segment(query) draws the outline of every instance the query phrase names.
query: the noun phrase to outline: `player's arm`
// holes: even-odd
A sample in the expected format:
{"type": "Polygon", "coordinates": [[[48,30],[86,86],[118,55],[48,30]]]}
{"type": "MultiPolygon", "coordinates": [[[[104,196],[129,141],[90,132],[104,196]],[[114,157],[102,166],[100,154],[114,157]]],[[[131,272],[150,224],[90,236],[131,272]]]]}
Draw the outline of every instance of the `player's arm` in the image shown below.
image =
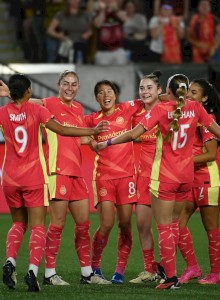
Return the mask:
{"type": "Polygon", "coordinates": [[[50,119],[46,124],[46,128],[47,128],[56,133],[63,136],[86,136],[95,135],[99,133],[108,131],[109,129],[109,125],[108,121],[102,121],[94,128],[88,128],[70,127],[64,126],[57,121],[53,119],[50,119]]]}
{"type": "Polygon", "coordinates": [[[214,122],[208,127],[206,128],[212,133],[219,139],[220,139],[220,126],[215,122],[214,122]]]}
{"type": "MultiPolygon", "coordinates": [[[[0,81],[0,97],[7,97],[11,99],[10,94],[10,92],[8,87],[1,79],[0,81]]],[[[29,101],[36,104],[43,105],[43,101],[40,99],[31,98],[30,100],[29,98],[29,101]]]]}
{"type": "Polygon", "coordinates": [[[146,129],[140,124],[139,124],[133,128],[133,129],[126,132],[122,134],[117,137],[110,139],[104,142],[98,143],[97,148],[97,150],[101,150],[111,145],[120,144],[133,141],[136,139],[146,131],[146,129]]]}
{"type": "Polygon", "coordinates": [[[194,164],[197,165],[206,164],[204,163],[215,161],[217,156],[217,143],[216,139],[212,139],[207,141],[204,143],[205,149],[206,147],[206,152],[198,155],[194,156],[194,164]]]}
{"type": "Polygon", "coordinates": [[[82,145],[88,145],[90,143],[91,139],[91,137],[87,136],[83,136],[80,138],[81,144],[82,145]]]}
{"type": "Polygon", "coordinates": [[[11,98],[10,96],[10,92],[8,87],[1,79],[0,81],[0,97],[6,97],[11,98]]]}
{"type": "Polygon", "coordinates": [[[30,97],[29,102],[36,104],[41,105],[43,106],[44,104],[42,99],[32,98],[31,99],[30,97]]]}

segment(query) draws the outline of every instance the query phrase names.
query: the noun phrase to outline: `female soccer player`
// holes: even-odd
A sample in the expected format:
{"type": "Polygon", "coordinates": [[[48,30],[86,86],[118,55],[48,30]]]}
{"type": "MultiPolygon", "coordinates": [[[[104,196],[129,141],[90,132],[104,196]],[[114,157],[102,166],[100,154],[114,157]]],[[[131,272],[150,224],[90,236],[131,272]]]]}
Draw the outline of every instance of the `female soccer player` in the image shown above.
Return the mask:
{"type": "MultiPolygon", "coordinates": [[[[100,225],[93,238],[92,247],[92,266],[94,273],[104,278],[100,267],[102,254],[108,241],[109,235],[114,224],[116,211],[117,211],[117,216],[119,232],[118,239],[118,252],[116,268],[112,278],[111,282],[115,284],[122,284],[124,279],[124,273],[128,260],[132,245],[131,221],[132,209],[133,205],[136,201],[135,172],[133,150],[133,145],[130,143],[122,145],[118,145],[114,147],[114,153],[109,149],[105,149],[101,155],[96,155],[93,174],[93,185],[95,202],[100,218],[100,225]]],[[[96,142],[108,140],[111,137],[117,136],[131,129],[132,125],[132,117],[143,105],[141,101],[137,100],[116,104],[118,90],[112,82],[107,80],[102,80],[95,85],[94,91],[96,99],[100,106],[101,110],[85,117],[87,126],[92,127],[102,120],[107,120],[110,124],[110,131],[106,134],[100,134],[95,137],[96,142]]]]}
{"type": "MultiPolygon", "coordinates": [[[[44,126],[56,133],[65,136],[85,136],[100,132],[105,131],[103,124],[94,129],[65,127],[53,119],[53,115],[46,109],[37,105],[33,104],[28,101],[32,94],[31,83],[27,76],[20,74],[10,76],[9,85],[10,97],[14,101],[0,108],[0,125],[5,137],[6,148],[4,160],[2,180],[3,191],[11,214],[13,223],[8,233],[6,243],[6,254],[7,260],[3,267],[3,281],[9,288],[14,289],[17,282],[15,270],[17,256],[23,237],[28,225],[30,226],[29,255],[29,269],[24,279],[28,287],[28,291],[33,292],[41,290],[37,280],[38,269],[44,252],[46,235],[45,230],[45,223],[46,211],[48,204],[48,190],[47,186],[48,180],[46,173],[46,165],[42,149],[42,138],[41,127],[44,126]]],[[[8,96],[8,87],[0,80],[0,96],[8,96]]]]}
{"type": "MultiPolygon", "coordinates": [[[[153,161],[156,148],[156,133],[157,129],[155,127],[150,131],[140,136],[139,140],[141,143],[141,147],[137,179],[137,193],[136,216],[136,220],[144,263],[144,270],[135,278],[129,281],[132,283],[141,283],[149,281],[153,281],[156,279],[155,272],[152,267],[154,260],[154,242],[151,228],[152,222],[152,213],[150,201],[150,197],[149,184],[153,161]]],[[[162,75],[160,71],[156,71],[148,75],[144,76],[139,85],[139,95],[144,105],[143,109],[134,116],[133,126],[137,125],[143,118],[145,114],[151,110],[159,101],[158,96],[162,91],[161,85],[158,78],[162,75]]]]}
{"type": "MultiPolygon", "coordinates": [[[[196,138],[194,144],[194,161],[195,165],[194,170],[194,179],[193,186],[192,201],[186,201],[183,211],[181,212],[179,224],[180,230],[179,242],[178,245],[183,257],[187,264],[187,266],[179,279],[180,283],[186,283],[191,279],[201,277],[202,273],[195,256],[192,237],[187,226],[189,219],[199,206],[202,220],[204,227],[207,233],[209,246],[208,246],[211,269],[209,274],[202,279],[197,281],[201,284],[220,284],[220,234],[219,223],[220,189],[219,191],[220,183],[219,178],[220,174],[219,169],[219,157],[216,162],[215,160],[217,153],[217,142],[215,138],[211,133],[200,126],[196,132],[196,138]]],[[[214,114],[217,121],[218,122],[220,118],[220,100],[217,92],[213,86],[207,81],[204,79],[196,79],[191,82],[187,96],[188,99],[200,102],[208,112],[214,114]]]]}
{"type": "MultiPolygon", "coordinates": [[[[70,285],[56,274],[55,264],[60,245],[62,232],[65,224],[67,210],[68,208],[75,222],[75,226],[74,241],[81,269],[81,277],[80,282],[83,284],[93,283],[102,284],[108,284],[111,282],[101,278],[93,273],[90,260],[90,239],[89,230],[90,226],[89,215],[89,207],[88,190],[82,174],[81,140],[79,137],[71,138],[65,138],[47,130],[47,142],[48,146],[47,157],[49,169],[50,213],[50,222],[46,237],[45,262],[46,269],[43,284],[54,285],[70,285]]],[[[60,123],[72,127],[79,127],[84,126],[84,118],[82,106],[75,99],[80,85],[78,76],[75,72],[67,70],[61,73],[58,81],[59,97],[54,96],[40,100],[40,99],[31,100],[36,103],[43,105],[51,112],[60,123]]],[[[88,138],[82,142],[88,143],[88,138]]]]}
{"type": "Polygon", "coordinates": [[[135,128],[115,138],[110,138],[106,141],[99,143],[97,147],[97,151],[104,149],[108,146],[128,142],[134,140],[145,132],[150,130],[158,125],[156,151],[151,174],[150,190],[151,194],[151,204],[153,212],[157,225],[161,263],[156,265],[159,273],[164,272],[165,281],[156,287],[158,289],[175,289],[180,287],[176,274],[176,261],[175,257],[176,247],[178,240],[178,226],[174,228],[171,221],[177,219],[183,206],[183,201],[188,199],[191,191],[193,179],[193,156],[192,151],[197,122],[206,127],[219,138],[220,136],[220,128],[213,119],[198,102],[192,101],[185,99],[188,87],[188,78],[182,74],[177,74],[169,78],[167,85],[167,91],[170,101],[165,103],[159,103],[151,110],[135,128]]]}

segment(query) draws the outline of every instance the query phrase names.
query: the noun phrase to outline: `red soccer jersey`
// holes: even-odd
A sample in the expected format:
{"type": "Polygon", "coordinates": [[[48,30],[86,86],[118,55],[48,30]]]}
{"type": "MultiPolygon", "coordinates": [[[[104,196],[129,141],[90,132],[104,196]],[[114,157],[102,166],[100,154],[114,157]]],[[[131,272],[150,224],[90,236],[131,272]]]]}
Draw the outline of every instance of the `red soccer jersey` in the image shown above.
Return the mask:
{"type": "Polygon", "coordinates": [[[10,103],[0,108],[0,125],[5,138],[5,154],[3,166],[2,184],[6,186],[35,186],[47,182],[46,165],[42,147],[42,138],[41,125],[45,124],[54,116],[46,109],[36,104],[30,103],[27,101],[18,107],[14,103],[10,103]]]}
{"type": "MultiPolygon", "coordinates": [[[[80,137],[69,137],[61,136],[49,130],[46,130],[47,134],[48,149],[46,157],[48,162],[49,170],[49,174],[60,174],[69,176],[82,177],[82,169],[81,171],[82,160],[80,147],[81,143],[80,141],[80,137]]],[[[43,101],[44,105],[55,117],[60,123],[66,126],[73,127],[84,127],[84,119],[82,106],[77,102],[74,101],[71,107],[68,106],[62,102],[59,98],[55,97],[44,98],[43,101]]]]}
{"type": "Polygon", "coordinates": [[[148,113],[146,115],[140,123],[146,130],[150,130],[157,125],[160,132],[157,137],[155,158],[152,166],[151,179],[163,182],[172,183],[188,183],[193,181],[194,173],[193,156],[192,152],[196,128],[198,123],[208,128],[214,121],[213,119],[198,102],[185,100],[185,105],[182,109],[182,115],[178,121],[179,129],[177,132],[173,132],[173,136],[171,142],[165,142],[164,138],[170,130],[168,126],[173,119],[173,113],[176,108],[176,102],[172,101],[158,104],[148,113]]]}
{"type": "MultiPolygon", "coordinates": [[[[104,180],[120,178],[131,176],[135,174],[135,165],[133,151],[133,143],[126,143],[118,145],[113,145],[112,147],[108,147],[101,152],[101,156],[97,155],[95,159],[93,175],[93,180],[99,179],[100,180],[104,180]]],[[[138,99],[133,101],[126,102],[116,105],[115,112],[108,116],[103,115],[101,111],[86,116],[85,120],[88,127],[93,127],[97,125],[100,121],[104,120],[108,120],[110,123],[110,131],[96,135],[95,138],[97,142],[105,141],[109,139],[117,136],[131,129],[132,125],[132,117],[135,112],[139,109],[142,104],[138,99]]]]}
{"type": "MultiPolygon", "coordinates": [[[[219,174],[219,170],[218,165],[216,161],[212,161],[214,162],[209,162],[202,165],[195,166],[194,169],[194,180],[193,185],[194,187],[206,185],[206,186],[213,187],[220,186],[219,174]]],[[[215,138],[212,133],[211,133],[206,129],[200,126],[201,127],[198,127],[196,132],[195,139],[193,147],[193,155],[199,155],[205,152],[206,151],[204,145],[204,143],[210,140],[215,138]]]]}
{"type": "MultiPolygon", "coordinates": [[[[141,148],[139,160],[138,175],[141,176],[146,177],[150,177],[153,162],[155,153],[156,143],[156,133],[157,129],[153,128],[152,130],[146,132],[142,135],[140,136],[141,144],[141,148]]],[[[144,107],[142,110],[135,115],[134,118],[133,123],[133,127],[137,125],[143,118],[146,113],[147,113],[144,107]]]]}

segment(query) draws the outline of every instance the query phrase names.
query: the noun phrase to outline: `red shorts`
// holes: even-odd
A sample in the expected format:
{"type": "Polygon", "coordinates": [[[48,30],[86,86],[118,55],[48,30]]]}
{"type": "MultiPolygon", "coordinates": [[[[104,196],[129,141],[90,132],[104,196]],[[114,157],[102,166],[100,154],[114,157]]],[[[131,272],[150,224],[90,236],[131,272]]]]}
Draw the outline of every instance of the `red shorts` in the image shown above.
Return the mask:
{"type": "Polygon", "coordinates": [[[110,180],[99,180],[93,181],[94,200],[94,204],[95,206],[100,202],[106,201],[110,201],[114,202],[115,205],[132,204],[137,202],[136,191],[136,184],[134,176],[130,176],[130,177],[121,178],[110,180]]]}
{"type": "Polygon", "coordinates": [[[70,201],[88,199],[89,197],[89,192],[86,184],[84,179],[80,177],[76,177],[61,175],[59,174],[49,175],[49,184],[50,200],[55,199],[70,201]]]}
{"type": "Polygon", "coordinates": [[[48,185],[44,184],[30,187],[21,187],[7,186],[3,186],[3,192],[6,199],[6,201],[9,207],[18,208],[25,206],[23,207],[35,207],[48,206],[49,204],[48,200],[49,196],[48,189],[48,185]]]}
{"type": "Polygon", "coordinates": [[[206,185],[198,187],[193,187],[192,192],[192,202],[195,202],[198,207],[205,206],[220,206],[220,187],[213,187],[205,186],[206,185]]]}
{"type": "Polygon", "coordinates": [[[148,177],[138,176],[137,179],[137,204],[148,205],[148,206],[151,205],[150,200],[150,192],[149,188],[150,178],[148,177]]]}
{"type": "Polygon", "coordinates": [[[156,197],[160,199],[169,201],[174,200],[177,202],[182,202],[191,198],[192,187],[192,183],[167,183],[154,180],[150,180],[150,192],[156,197]]]}

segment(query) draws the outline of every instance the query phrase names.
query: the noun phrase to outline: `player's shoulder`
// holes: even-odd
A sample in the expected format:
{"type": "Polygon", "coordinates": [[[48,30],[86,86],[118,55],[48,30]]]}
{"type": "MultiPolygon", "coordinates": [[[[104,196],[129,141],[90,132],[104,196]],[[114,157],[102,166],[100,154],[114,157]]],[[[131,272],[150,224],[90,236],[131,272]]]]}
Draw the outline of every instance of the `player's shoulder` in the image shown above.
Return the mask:
{"type": "Polygon", "coordinates": [[[135,100],[130,100],[116,104],[115,108],[116,108],[117,112],[119,110],[126,113],[126,112],[129,113],[133,113],[140,109],[140,108],[144,106],[143,105],[142,101],[139,99],[133,99],[135,100]]]}
{"type": "Polygon", "coordinates": [[[54,103],[60,101],[58,97],[54,96],[49,96],[51,97],[46,97],[42,99],[44,101],[42,102],[50,103],[54,103]]]}
{"type": "Polygon", "coordinates": [[[81,103],[75,100],[74,100],[72,104],[72,106],[78,108],[79,109],[83,109],[83,107],[81,103]]]}

